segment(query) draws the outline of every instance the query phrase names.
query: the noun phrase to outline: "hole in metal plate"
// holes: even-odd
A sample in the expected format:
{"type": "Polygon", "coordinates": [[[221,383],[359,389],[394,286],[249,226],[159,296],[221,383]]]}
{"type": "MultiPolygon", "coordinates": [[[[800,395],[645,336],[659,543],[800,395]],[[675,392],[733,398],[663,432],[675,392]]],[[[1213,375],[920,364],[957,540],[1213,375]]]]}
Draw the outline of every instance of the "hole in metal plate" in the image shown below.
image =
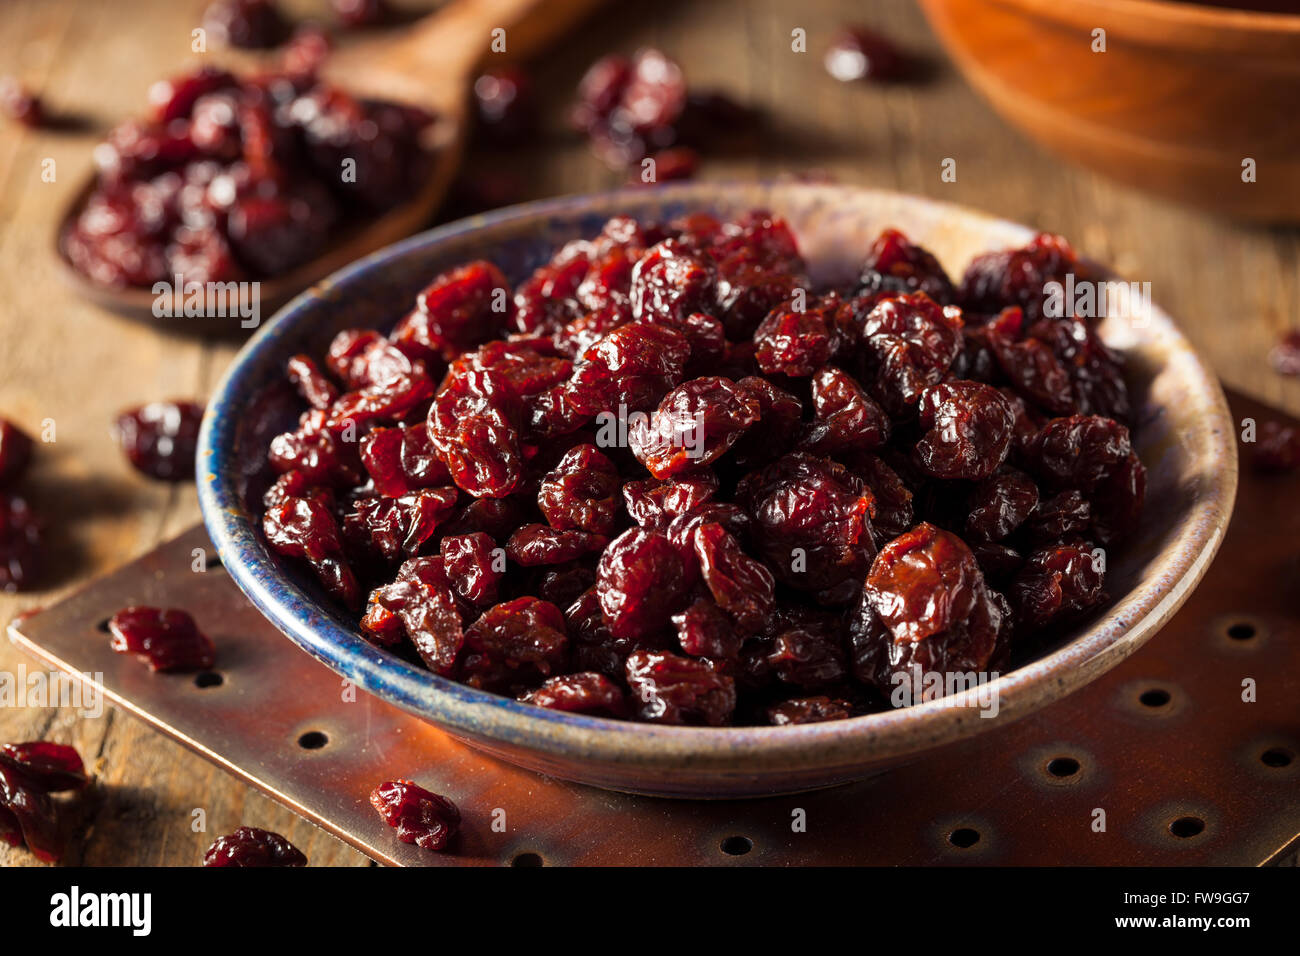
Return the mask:
{"type": "Polygon", "coordinates": [[[1168,829],[1173,836],[1183,839],[1191,838],[1203,832],[1206,825],[1203,819],[1193,816],[1183,816],[1172,821],[1169,825],[1168,829]]]}
{"type": "Polygon", "coordinates": [[[753,848],[753,842],[749,838],[742,836],[731,836],[726,838],[721,842],[720,847],[723,853],[732,856],[738,856],[748,854],[753,848]]]}
{"type": "Polygon", "coordinates": [[[948,842],[953,846],[962,849],[967,849],[972,847],[980,841],[980,833],[975,829],[968,827],[959,827],[950,832],[948,836],[948,842]]]}
{"type": "Polygon", "coordinates": [[[1229,638],[1236,641],[1244,641],[1252,639],[1256,636],[1257,631],[1254,625],[1248,622],[1238,622],[1230,625],[1226,628],[1226,633],[1229,638]]]}
{"type": "Polygon", "coordinates": [[[196,687],[203,689],[218,687],[224,684],[224,676],[218,672],[212,671],[203,671],[196,675],[193,681],[196,687]]]}
{"type": "Polygon", "coordinates": [[[297,743],[301,748],[309,750],[317,750],[325,747],[329,742],[329,738],[325,733],[318,731],[307,731],[299,736],[297,743]]]}
{"type": "Polygon", "coordinates": [[[544,860],[539,854],[531,852],[524,852],[513,857],[510,863],[511,867],[539,867],[544,866],[544,860]]]}
{"type": "Polygon", "coordinates": [[[1081,768],[1079,761],[1073,757],[1064,756],[1051,759],[1046,766],[1047,772],[1054,777],[1063,778],[1073,776],[1078,773],[1081,768]]]}
{"type": "Polygon", "coordinates": [[[1139,697],[1139,700],[1145,707],[1156,708],[1165,706],[1171,701],[1171,694],[1166,690],[1158,688],[1153,688],[1142,693],[1139,697]]]}
{"type": "Polygon", "coordinates": [[[1281,747],[1274,747],[1266,750],[1260,755],[1260,760],[1267,766],[1275,768],[1281,768],[1289,766],[1294,761],[1294,754],[1285,748],[1281,747]]]}

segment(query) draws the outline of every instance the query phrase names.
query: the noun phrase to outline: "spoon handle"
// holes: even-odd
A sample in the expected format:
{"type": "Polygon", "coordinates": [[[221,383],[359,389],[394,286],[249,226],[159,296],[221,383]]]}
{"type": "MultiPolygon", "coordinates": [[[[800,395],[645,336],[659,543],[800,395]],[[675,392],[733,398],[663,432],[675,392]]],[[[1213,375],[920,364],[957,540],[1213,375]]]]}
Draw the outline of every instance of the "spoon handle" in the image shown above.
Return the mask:
{"type": "Polygon", "coordinates": [[[490,62],[517,62],[533,55],[595,8],[601,0],[455,0],[410,27],[400,39],[386,42],[375,63],[357,65],[362,71],[380,73],[393,91],[447,112],[456,110],[476,72],[490,62]]]}

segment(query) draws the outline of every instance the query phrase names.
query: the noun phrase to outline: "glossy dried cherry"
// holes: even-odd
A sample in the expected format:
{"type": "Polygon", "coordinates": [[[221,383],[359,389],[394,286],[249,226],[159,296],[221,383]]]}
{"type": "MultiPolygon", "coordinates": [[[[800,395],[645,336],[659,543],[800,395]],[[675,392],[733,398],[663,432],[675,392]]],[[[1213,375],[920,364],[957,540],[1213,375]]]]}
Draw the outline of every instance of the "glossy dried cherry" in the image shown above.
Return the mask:
{"type": "MultiPolygon", "coordinates": [[[[1011,264],[1042,277],[1071,261],[1050,241],[973,266],[960,293],[929,252],[889,229],[869,249],[856,287],[813,288],[790,225],[761,209],[728,223],[700,213],[657,224],[614,217],[595,237],[570,240],[514,288],[485,260],[436,275],[390,337],[361,328],[337,333],[319,369],[309,356],[294,356],[286,372],[308,406],[295,429],[272,439],[267,461],[278,476],[262,497],[268,546],[311,566],[340,601],[359,603],[361,581],[371,590],[360,627],[368,640],[405,656],[413,649],[432,672],[484,690],[575,713],[694,725],[829,720],[866,712],[922,674],[907,703],[934,691],[923,675],[998,671],[1010,662],[1012,645],[1071,622],[1103,600],[1099,573],[1081,564],[1095,545],[1113,547],[1140,525],[1146,478],[1126,425],[1133,417],[1121,359],[1083,320],[1036,313],[1023,275],[995,289],[989,276],[1011,264]]],[[[637,67],[610,61],[590,77],[590,110],[608,117],[625,107],[637,67]]]]}
{"type": "Polygon", "coordinates": [[[148,662],[153,670],[162,672],[210,670],[215,662],[215,648],[211,640],[200,630],[192,617],[184,610],[139,606],[132,606],[119,611],[110,618],[108,626],[112,635],[111,646],[115,652],[133,654],[148,662]]]}
{"type": "Polygon", "coordinates": [[[278,867],[305,867],[308,859],[284,837],[274,832],[252,827],[240,827],[230,834],[218,838],[204,853],[203,867],[273,868],[278,867]]]}
{"type": "Polygon", "coordinates": [[[193,478],[198,431],[204,408],[195,402],[178,401],[174,402],[154,402],[124,412],[116,419],[116,437],[132,466],[145,475],[163,481],[185,481],[193,478]]]}
{"type": "Polygon", "coordinates": [[[438,851],[446,849],[459,830],[461,821],[460,809],[448,798],[433,793],[410,781],[395,780],[382,783],[370,794],[370,802],[385,823],[394,828],[398,839],[403,843],[414,844],[424,849],[438,851]]]}

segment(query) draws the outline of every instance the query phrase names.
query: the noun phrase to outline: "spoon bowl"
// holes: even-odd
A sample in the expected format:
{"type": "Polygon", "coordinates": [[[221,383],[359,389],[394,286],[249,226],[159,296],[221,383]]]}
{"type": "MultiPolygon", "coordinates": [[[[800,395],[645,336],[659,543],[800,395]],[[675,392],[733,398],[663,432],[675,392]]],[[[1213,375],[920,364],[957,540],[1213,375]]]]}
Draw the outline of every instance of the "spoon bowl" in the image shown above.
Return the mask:
{"type": "Polygon", "coordinates": [[[93,174],[75,194],[71,204],[58,221],[53,243],[63,279],[75,292],[105,308],[128,317],[184,330],[213,334],[237,334],[247,331],[246,314],[268,315],[306,287],[371,252],[409,236],[432,219],[459,169],[469,124],[468,97],[475,75],[489,57],[502,63],[529,58],[596,7],[601,0],[455,0],[395,35],[365,39],[332,53],[322,68],[323,79],[357,95],[404,102],[425,109],[436,118],[421,142],[432,157],[431,168],[420,189],[403,202],[374,218],[350,224],[338,232],[319,256],[283,274],[250,283],[239,283],[222,315],[206,316],[199,322],[178,323],[172,316],[183,313],[183,291],[154,292],[153,288],[101,286],[75,268],[63,250],[62,237],[84,207],[96,184],[93,174]]]}

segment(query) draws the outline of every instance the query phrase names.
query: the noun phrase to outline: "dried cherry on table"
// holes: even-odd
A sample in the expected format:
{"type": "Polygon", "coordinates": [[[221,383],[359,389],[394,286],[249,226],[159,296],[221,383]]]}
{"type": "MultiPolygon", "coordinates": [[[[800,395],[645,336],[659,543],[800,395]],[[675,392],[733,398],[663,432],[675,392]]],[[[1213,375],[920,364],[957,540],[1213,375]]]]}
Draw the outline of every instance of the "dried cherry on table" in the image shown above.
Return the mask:
{"type": "MultiPolygon", "coordinates": [[[[594,237],[569,241],[530,275],[509,277],[482,259],[433,276],[388,333],[362,328],[339,333],[324,356],[293,355],[285,372],[304,402],[298,426],[270,441],[263,527],[269,547],[314,574],[325,593],[357,615],[366,640],[452,680],[552,711],[700,727],[752,722],[786,725],[841,719],[883,708],[900,674],[1002,669],[1097,610],[1107,598],[1099,549],[1119,547],[1140,521],[1146,476],[1130,435],[1133,414],[1120,355],[1107,348],[1087,321],[1044,315],[1040,283],[1080,264],[1063,238],[1041,235],[1024,248],[983,254],[954,282],[933,254],[891,228],[868,247],[854,284],[837,289],[812,286],[794,234],[781,218],[759,210],[727,223],[701,213],[658,224],[615,217],[594,237]]],[[[415,839],[452,826],[440,803],[397,781],[377,791],[376,806],[415,839]]],[[[590,76],[592,110],[616,110],[633,78],[590,76]]]]}
{"type": "Polygon", "coordinates": [[[17,489],[29,468],[34,445],[31,437],[7,419],[0,418],[0,591],[14,592],[31,588],[38,582],[44,563],[45,523],[17,489]]]}
{"type": "Polygon", "coordinates": [[[15,847],[26,846],[37,858],[47,862],[57,862],[64,851],[56,804],[49,794],[82,789],[89,783],[80,754],[70,746],[43,741],[0,745],[0,839],[15,847]]]}
{"type": "Polygon", "coordinates": [[[250,868],[305,867],[308,859],[284,837],[274,832],[252,827],[240,827],[232,833],[218,838],[205,853],[202,866],[217,868],[250,868]]]}
{"type": "Polygon", "coordinates": [[[151,402],[123,412],[117,418],[114,431],[118,442],[133,467],[144,475],[158,480],[175,482],[191,480],[194,476],[195,457],[198,433],[204,410],[202,405],[187,401],[151,402]]]}

